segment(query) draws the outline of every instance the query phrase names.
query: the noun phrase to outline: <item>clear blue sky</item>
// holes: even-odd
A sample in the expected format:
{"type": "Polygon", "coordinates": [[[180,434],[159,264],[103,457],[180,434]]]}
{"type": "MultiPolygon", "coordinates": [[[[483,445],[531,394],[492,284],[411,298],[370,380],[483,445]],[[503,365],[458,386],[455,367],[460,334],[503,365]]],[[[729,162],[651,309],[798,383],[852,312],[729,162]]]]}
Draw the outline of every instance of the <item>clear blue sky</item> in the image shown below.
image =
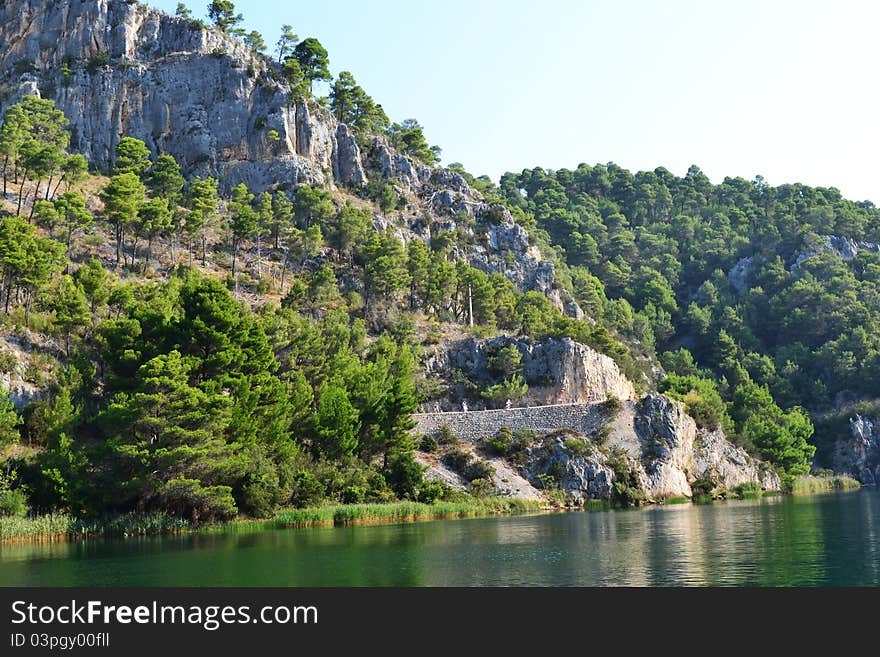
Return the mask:
{"type": "MultiPolygon", "coordinates": [[[[633,171],[664,166],[680,176],[695,163],[716,183],[726,176],[764,176],[772,185],[793,182],[838,187],[848,197],[880,203],[878,106],[876,34],[880,5],[848,0],[821,1],[555,0],[449,0],[429,2],[414,0],[325,0],[275,1],[236,2],[248,30],[257,28],[271,45],[276,40],[282,23],[290,23],[301,38],[315,35],[330,52],[332,71],[349,70],[395,121],[414,117],[422,123],[429,141],[443,148],[443,163],[460,162],[472,173],[492,176],[538,166],[551,169],[613,161],[633,171]]],[[[149,4],[173,13],[177,0],[148,0],[149,4]]],[[[206,0],[187,2],[197,17],[205,14],[206,0]]]]}

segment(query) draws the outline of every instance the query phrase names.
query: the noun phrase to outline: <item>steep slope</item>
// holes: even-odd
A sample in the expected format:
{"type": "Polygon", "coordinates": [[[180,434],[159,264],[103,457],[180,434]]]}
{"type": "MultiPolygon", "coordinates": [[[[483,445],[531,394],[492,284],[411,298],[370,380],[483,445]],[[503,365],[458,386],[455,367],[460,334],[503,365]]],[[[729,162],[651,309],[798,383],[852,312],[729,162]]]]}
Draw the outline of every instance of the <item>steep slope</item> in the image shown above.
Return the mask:
{"type": "Polygon", "coordinates": [[[0,16],[0,67],[3,71],[1,105],[35,88],[58,105],[72,122],[72,147],[100,168],[109,167],[117,141],[126,134],[144,140],[153,151],[171,153],[189,172],[224,176],[229,186],[242,182],[258,191],[281,181],[294,185],[300,182],[361,184],[366,180],[357,144],[347,128],[325,115],[313,116],[305,102],[290,102],[289,88],[245,45],[223,33],[182,18],[169,16],[139,4],[116,0],[42,2],[38,0],[5,0],[0,16]],[[269,142],[269,130],[276,130],[281,141],[269,142]]]}
{"type": "MultiPolygon", "coordinates": [[[[486,353],[501,344],[518,346],[525,353],[524,368],[527,377],[539,377],[545,384],[531,400],[543,405],[507,409],[425,413],[417,415],[415,433],[428,436],[454,436],[489,457],[500,448],[513,460],[515,473],[539,489],[557,485],[566,500],[580,504],[588,500],[618,497],[624,489],[637,499],[661,500],[672,497],[692,497],[694,484],[701,489],[729,491],[742,484],[752,484],[766,490],[779,490],[782,482],[772,468],[731,443],[720,430],[699,429],[682,404],[653,391],[637,400],[634,388],[608,358],[577,342],[549,340],[528,346],[505,338],[481,343],[470,341],[450,353],[446,366],[475,375],[486,371],[486,353]],[[517,446],[504,445],[512,432],[529,437],[517,446]]],[[[463,478],[453,468],[462,459],[436,458],[424,453],[421,459],[432,467],[427,475],[448,482],[463,478]]],[[[491,458],[493,486],[504,495],[533,497],[533,490],[510,491],[509,465],[499,470],[499,458],[491,458]]]]}
{"type": "Polygon", "coordinates": [[[294,97],[274,65],[231,36],[193,21],[165,14],[135,2],[109,0],[42,2],[38,0],[4,0],[0,13],[0,111],[27,94],[51,98],[70,120],[71,150],[84,154],[91,163],[104,171],[113,164],[114,150],[122,136],[141,138],[153,152],[173,154],[187,175],[213,175],[227,190],[243,182],[254,192],[277,188],[290,192],[302,184],[359,188],[368,182],[368,172],[393,182],[409,206],[392,220],[374,213],[376,228],[393,228],[403,240],[418,239],[429,241],[439,233],[460,229],[474,242],[468,250],[456,249],[455,256],[484,271],[503,273],[522,291],[536,290],[547,295],[560,310],[578,319],[584,316],[570,293],[559,286],[553,264],[544,259],[526,231],[514,221],[506,207],[490,205],[456,172],[429,167],[390,148],[382,137],[372,138],[368,153],[363,153],[350,129],[312,101],[294,97]],[[461,225],[461,217],[468,217],[471,225],[461,225]]]}

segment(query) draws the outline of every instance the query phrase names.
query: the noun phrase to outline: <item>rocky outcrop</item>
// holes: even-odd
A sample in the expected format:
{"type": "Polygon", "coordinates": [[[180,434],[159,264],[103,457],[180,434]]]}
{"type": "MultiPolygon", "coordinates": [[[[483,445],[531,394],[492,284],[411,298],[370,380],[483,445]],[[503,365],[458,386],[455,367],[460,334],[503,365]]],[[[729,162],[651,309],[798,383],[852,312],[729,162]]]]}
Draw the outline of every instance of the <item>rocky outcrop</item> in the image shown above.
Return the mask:
{"type": "Polygon", "coordinates": [[[822,253],[832,253],[844,260],[852,260],[857,256],[859,251],[867,251],[880,253],[880,244],[853,240],[848,237],[833,235],[820,236],[821,242],[813,248],[799,254],[789,270],[795,272],[808,260],[822,253]]]}
{"type": "Polygon", "coordinates": [[[637,398],[633,385],[620,371],[613,359],[569,338],[543,340],[534,344],[522,339],[501,337],[483,341],[470,338],[458,343],[429,364],[429,374],[449,377],[454,370],[462,372],[481,388],[498,383],[502,375],[493,374],[488,360],[501,349],[512,345],[520,352],[522,359],[522,375],[529,386],[527,400],[531,405],[566,404],[584,404],[608,399],[629,400],[637,398]]]}
{"type": "Polygon", "coordinates": [[[764,490],[781,490],[781,484],[778,474],[764,462],[757,461],[741,448],[730,442],[720,430],[710,431],[698,430],[695,438],[693,464],[693,475],[696,480],[708,483],[714,488],[729,490],[741,484],[750,483],[759,483],[764,490]]]}
{"type": "Polygon", "coordinates": [[[612,426],[607,445],[627,453],[635,464],[633,475],[648,498],[692,497],[691,483],[712,478],[716,488],[729,488],[740,483],[754,482],[769,490],[778,490],[780,486],[779,478],[769,466],[756,460],[732,444],[719,432],[710,433],[698,430],[692,418],[686,414],[683,404],[658,393],[649,393],[642,401],[626,403],[612,426]]]}
{"type": "Polygon", "coordinates": [[[831,468],[836,472],[853,476],[865,485],[880,485],[880,420],[867,418],[860,415],[850,419],[850,435],[838,438],[834,445],[832,455],[831,468]]]}
{"type": "Polygon", "coordinates": [[[456,172],[430,167],[392,149],[383,137],[376,137],[364,154],[351,131],[314,102],[292,101],[289,87],[274,64],[253,52],[249,47],[216,29],[126,0],[57,0],[2,0],[0,7],[0,112],[24,95],[37,94],[53,99],[71,122],[71,149],[84,155],[96,166],[105,170],[113,164],[115,146],[124,135],[142,139],[155,153],[173,154],[188,175],[215,175],[226,190],[242,182],[256,192],[271,189],[291,190],[301,184],[364,186],[368,172],[392,180],[400,193],[416,203],[411,209],[413,225],[393,225],[400,238],[429,240],[446,230],[464,231],[472,242],[451,255],[489,273],[500,272],[522,291],[541,291],[566,314],[580,319],[584,315],[569,292],[558,287],[554,269],[529,242],[528,233],[514,221],[507,208],[489,204],[456,172]]]}
{"type": "Polygon", "coordinates": [[[0,373],[0,387],[11,400],[17,409],[21,409],[29,403],[42,397],[45,393],[44,387],[35,384],[33,376],[48,378],[48,373],[41,370],[38,363],[34,359],[35,350],[33,345],[28,343],[25,339],[15,335],[0,336],[0,357],[3,361],[0,373]],[[29,371],[33,371],[31,376],[27,376],[29,371]]]}
{"type": "Polygon", "coordinates": [[[730,270],[727,274],[728,281],[737,293],[744,293],[748,288],[748,283],[751,273],[754,261],[754,257],[746,257],[739,260],[730,270]]]}
{"type": "Polygon", "coordinates": [[[525,463],[521,469],[530,480],[542,488],[548,486],[551,481],[563,491],[569,501],[580,505],[589,500],[610,499],[614,493],[615,472],[609,464],[609,458],[605,453],[581,438],[555,435],[544,438],[527,449],[525,463]],[[566,441],[571,441],[583,447],[576,452],[572,450],[572,444],[566,441]]]}
{"type": "Polygon", "coordinates": [[[628,401],[453,413],[422,414],[413,416],[417,423],[414,432],[435,436],[442,428],[471,445],[477,445],[483,437],[496,435],[504,427],[513,431],[530,431],[537,437],[527,448],[518,472],[535,487],[543,488],[551,476],[568,499],[580,503],[589,499],[607,499],[613,495],[615,481],[637,489],[649,500],[692,496],[692,484],[709,482],[714,489],[730,489],[742,483],[756,483],[766,490],[780,490],[779,476],[766,464],[755,459],[728,441],[720,431],[710,432],[698,429],[681,404],[657,393],[651,393],[640,401],[628,401]],[[618,481],[623,472],[627,472],[627,482],[618,481]]]}
{"type": "Polygon", "coordinates": [[[360,151],[351,133],[325,112],[289,100],[289,88],[264,60],[240,42],[215,29],[125,0],[61,0],[49,3],[38,0],[4,0],[0,13],[1,106],[37,88],[43,96],[52,98],[71,121],[72,147],[102,169],[110,166],[118,139],[128,135],[144,140],[153,151],[173,154],[187,172],[217,174],[230,185],[244,182],[257,191],[273,186],[291,186],[304,182],[322,184],[335,182],[356,185],[366,182],[360,151]]]}

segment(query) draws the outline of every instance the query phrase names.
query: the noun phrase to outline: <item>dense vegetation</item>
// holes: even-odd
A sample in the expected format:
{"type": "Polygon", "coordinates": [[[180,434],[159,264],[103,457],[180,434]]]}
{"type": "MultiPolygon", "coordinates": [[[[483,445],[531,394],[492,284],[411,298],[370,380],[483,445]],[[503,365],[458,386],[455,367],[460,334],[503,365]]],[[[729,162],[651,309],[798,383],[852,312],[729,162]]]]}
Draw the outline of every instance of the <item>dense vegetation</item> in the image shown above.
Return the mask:
{"type": "MultiPolygon", "coordinates": [[[[110,512],[158,512],[200,520],[224,519],[239,513],[265,517],[281,506],[408,499],[429,502],[452,495],[447,487],[424,481],[410,441],[411,416],[419,400],[445,391],[417,389],[414,374],[421,344],[415,321],[449,322],[534,336],[574,334],[624,353],[601,329],[564,317],[542,294],[518,292],[501,274],[488,275],[452,257],[465,232],[443,234],[429,244],[415,239],[406,247],[392,231],[375,232],[371,211],[311,186],[255,195],[242,184],[220,195],[217,180],[196,177],[187,182],[172,155],[152,153],[138,138],[121,138],[108,178],[84,174],[80,156],[66,153],[65,119],[49,100],[30,97],[7,109],[0,137],[5,175],[17,189],[15,211],[0,218],[1,295],[7,320],[21,336],[54,335],[56,348],[40,378],[50,394],[26,407],[23,420],[5,398],[0,413],[4,445],[22,442],[32,452],[7,462],[8,475],[0,485],[9,512],[19,513],[28,508],[88,515],[110,512]],[[35,166],[51,150],[54,167],[35,166]],[[200,274],[200,264],[217,275],[200,274]]],[[[506,377],[492,398],[497,404],[524,387],[513,366],[505,367],[502,353],[497,370],[506,377]]]]}
{"type": "Polygon", "coordinates": [[[831,247],[842,238],[871,243],[880,240],[880,212],[870,203],[844,200],[836,189],[812,188],[797,184],[771,187],[759,177],[753,181],[728,178],[716,186],[695,166],[680,178],[663,169],[635,174],[611,164],[557,171],[529,170],[503,176],[498,192],[553,243],[570,268],[576,291],[583,305],[629,339],[655,350],[670,376],[663,388],[688,402],[696,416],[708,425],[721,425],[751,443],[774,462],[787,464],[789,448],[798,464],[793,472],[804,470],[813,450],[803,442],[813,432],[803,408],[815,413],[829,410],[845,400],[880,396],[880,332],[877,328],[880,309],[880,253],[868,243],[852,258],[831,247]]]}
{"type": "MultiPolygon", "coordinates": [[[[134,512],[201,521],[246,514],[265,518],[280,507],[407,500],[429,503],[454,496],[447,487],[426,481],[413,456],[410,415],[420,403],[449,393],[416,377],[422,348],[435,342],[443,324],[483,335],[501,332],[535,339],[569,336],[612,356],[635,382],[649,385],[650,363],[663,364],[662,391],[685,402],[700,426],[723,430],[790,477],[807,472],[814,452],[811,416],[835,409],[841,400],[880,398],[880,253],[865,247],[847,261],[829,247],[829,235],[867,242],[880,240],[879,212],[870,204],[845,201],[836,190],[732,179],[715,186],[694,166],[683,179],[663,169],[633,174],[614,165],[506,174],[498,185],[449,165],[490,203],[486,218],[460,212],[427,242],[374,230],[374,206],[384,215],[413,207],[402,187],[375,175],[363,189],[334,193],[313,186],[257,193],[242,185],[227,190],[214,178],[187,177],[169,153],[152,153],[140,139],[120,139],[111,171],[89,171],[84,157],[68,152],[68,121],[50,100],[28,97],[7,109],[0,127],[3,191],[8,210],[0,214],[0,309],[5,326],[36,349],[26,378],[49,393],[18,413],[4,394],[0,399],[0,448],[10,453],[0,473],[0,516],[49,511],[85,516],[134,512]],[[487,237],[486,222],[501,222],[504,205],[557,266],[558,281],[573,291],[589,319],[566,318],[543,293],[518,291],[507,277],[475,269],[458,256],[487,237]]],[[[435,165],[440,157],[414,119],[395,124],[347,71],[331,79],[328,53],[314,37],[301,40],[286,24],[272,54],[259,33],[244,31],[232,2],[211,2],[208,14],[216,27],[244,40],[290,88],[291,97],[325,107],[366,146],[377,137],[418,160],[435,165]],[[314,83],[328,83],[328,97],[315,98],[314,83]]],[[[459,380],[455,391],[498,406],[526,392],[516,348],[489,355],[497,383],[484,390],[459,380]]],[[[18,366],[13,355],[0,351],[0,368],[9,373],[18,366]]],[[[177,14],[198,24],[182,4],[177,14]]]]}

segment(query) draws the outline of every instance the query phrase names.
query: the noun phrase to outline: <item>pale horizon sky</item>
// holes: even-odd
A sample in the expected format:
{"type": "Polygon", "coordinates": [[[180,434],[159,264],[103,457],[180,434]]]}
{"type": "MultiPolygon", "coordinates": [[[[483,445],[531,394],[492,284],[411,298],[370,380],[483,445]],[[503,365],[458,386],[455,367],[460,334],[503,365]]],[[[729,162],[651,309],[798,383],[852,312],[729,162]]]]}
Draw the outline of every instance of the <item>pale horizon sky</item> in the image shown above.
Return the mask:
{"type": "MultiPolygon", "coordinates": [[[[285,22],[302,38],[315,36],[328,48],[333,75],[347,69],[395,121],[415,117],[424,127],[429,142],[441,146],[443,163],[460,162],[474,175],[487,174],[497,181],[502,173],[536,167],[557,169],[612,161],[634,172],[664,166],[679,176],[695,163],[716,183],[726,176],[765,177],[772,186],[794,182],[840,189],[847,198],[880,202],[880,187],[873,159],[880,146],[880,131],[877,126],[876,37],[880,5],[853,1],[742,0],[730,3],[689,0],[599,2],[591,0],[447,0],[442,3],[407,0],[338,0],[317,2],[237,1],[246,30],[258,29],[271,47],[285,22]]],[[[148,0],[148,4],[173,13],[178,0],[148,0]]],[[[196,16],[204,17],[208,1],[186,2],[196,16]]]]}

